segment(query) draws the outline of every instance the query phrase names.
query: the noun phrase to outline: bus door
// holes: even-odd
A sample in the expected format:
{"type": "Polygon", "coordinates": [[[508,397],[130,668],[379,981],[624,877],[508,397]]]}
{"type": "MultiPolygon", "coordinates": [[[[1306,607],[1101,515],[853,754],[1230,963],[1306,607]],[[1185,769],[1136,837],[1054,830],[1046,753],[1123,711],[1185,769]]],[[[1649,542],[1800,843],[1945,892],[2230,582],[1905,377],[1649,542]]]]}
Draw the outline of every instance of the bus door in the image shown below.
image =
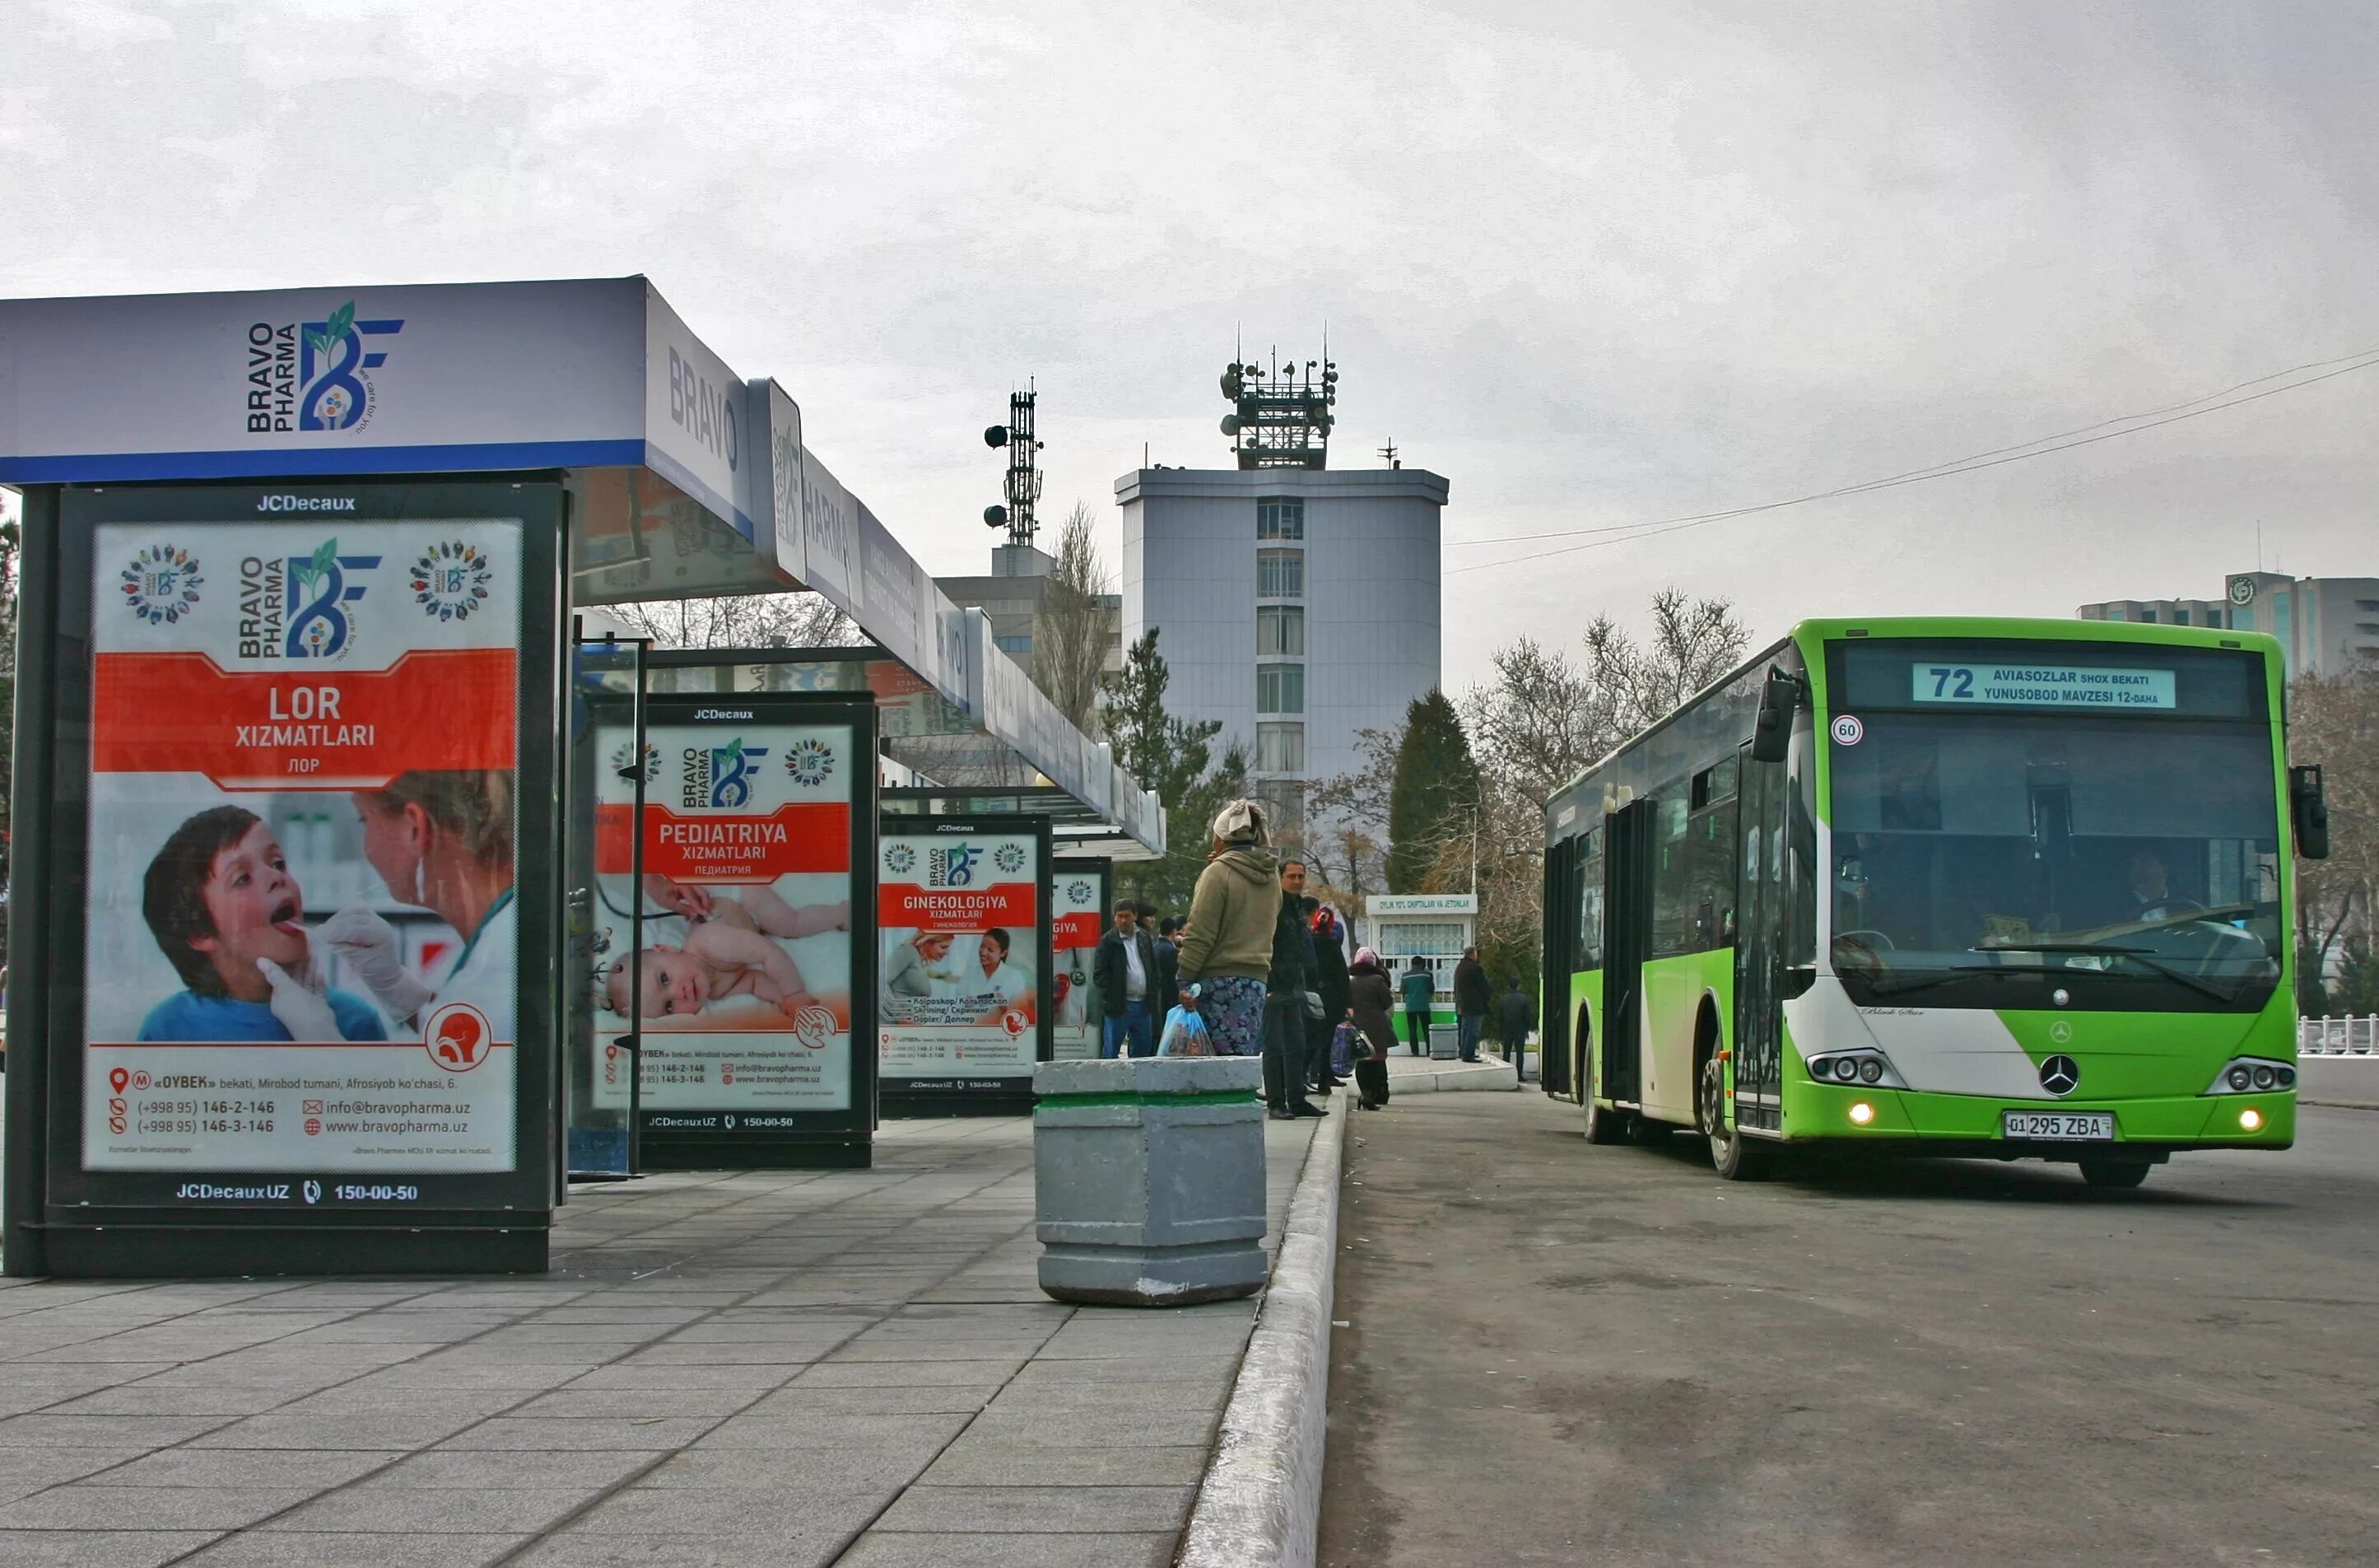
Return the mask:
{"type": "Polygon", "coordinates": [[[1601,1025],[1595,1036],[1600,1056],[1596,1097],[1632,1107],[1641,1104],[1642,1007],[1641,965],[1648,954],[1652,923],[1654,844],[1659,802],[1648,798],[1631,802],[1608,818],[1608,846],[1605,856],[1606,926],[1601,1025]]]}
{"type": "Polygon", "coordinates": [[[1785,896],[1782,875],[1787,786],[1782,764],[1756,762],[1746,743],[1740,760],[1740,862],[1734,958],[1733,1080],[1738,1126],[1778,1129],[1781,1083],[1781,1014],[1785,896]]]}
{"type": "Polygon", "coordinates": [[[1560,838],[1550,846],[1545,860],[1543,887],[1544,936],[1541,969],[1540,1072],[1544,1093],[1568,1096],[1571,976],[1576,967],[1576,899],[1573,889],[1579,838],[1560,838]]]}

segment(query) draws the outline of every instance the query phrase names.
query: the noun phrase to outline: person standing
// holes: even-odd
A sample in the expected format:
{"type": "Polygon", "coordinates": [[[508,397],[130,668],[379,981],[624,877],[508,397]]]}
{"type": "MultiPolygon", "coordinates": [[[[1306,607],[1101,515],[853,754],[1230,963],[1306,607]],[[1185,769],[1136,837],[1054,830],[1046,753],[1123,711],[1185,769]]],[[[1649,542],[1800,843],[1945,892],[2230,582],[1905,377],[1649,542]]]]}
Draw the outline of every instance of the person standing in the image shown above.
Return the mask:
{"type": "Polygon", "coordinates": [[[1423,959],[1416,954],[1399,982],[1407,1036],[1411,1054],[1419,1055],[1428,1054],[1430,1023],[1436,982],[1423,959]]]}
{"type": "Polygon", "coordinates": [[[1535,1025],[1533,1002],[1522,990],[1518,981],[1514,979],[1499,1003],[1499,1026],[1508,1059],[1516,1066],[1525,1049],[1528,1032],[1535,1025]]]}
{"type": "Polygon", "coordinates": [[[1128,899],[1114,905],[1114,925],[1103,936],[1093,962],[1093,980],[1102,1000],[1105,1017],[1101,1057],[1113,1059],[1126,1053],[1134,1057],[1150,1056],[1155,1050],[1149,1007],[1156,971],[1154,946],[1150,934],[1140,926],[1136,905],[1128,899]]]}
{"type": "Polygon", "coordinates": [[[1360,1108],[1383,1109],[1390,1096],[1387,1058],[1396,1040],[1393,1021],[1394,994],[1390,981],[1374,950],[1365,947],[1359,949],[1348,973],[1348,1006],[1346,1014],[1362,1039],[1354,1068],[1360,1108]]]}
{"type": "Polygon", "coordinates": [[[1344,928],[1333,909],[1322,905],[1312,917],[1313,948],[1318,963],[1318,983],[1322,1000],[1322,1017],[1314,1021],[1317,1039],[1312,1078],[1319,1092],[1326,1094],[1346,1082],[1333,1072],[1330,1056],[1331,1041],[1338,1022],[1346,1018],[1349,1003],[1349,971],[1343,942],[1344,928]]]}
{"type": "Polygon", "coordinates": [[[1269,847],[1262,808],[1243,798],[1226,805],[1210,824],[1210,855],[1197,880],[1178,956],[1177,983],[1201,988],[1198,1006],[1218,1055],[1253,1055],[1260,1053],[1274,929],[1279,912],[1278,861],[1269,847]]]}
{"type": "MultiPolygon", "coordinates": [[[[1178,986],[1178,932],[1181,923],[1178,917],[1166,916],[1156,926],[1155,948],[1157,982],[1154,1013],[1161,1021],[1180,1001],[1178,986]]],[[[1147,926],[1155,914],[1153,907],[1142,904],[1141,908],[1142,927],[1147,926]]]]}
{"type": "Polygon", "coordinates": [[[1307,1097],[1306,1065],[1309,1050],[1309,1004],[1319,1007],[1310,931],[1303,907],[1304,866],[1291,860],[1282,867],[1265,995],[1262,1041],[1263,1080],[1270,1116],[1279,1119],[1326,1115],[1307,1097]]]}
{"type": "Polygon", "coordinates": [[[1461,1061],[1477,1062],[1483,1028],[1493,1005],[1491,989],[1476,947],[1467,947],[1454,972],[1453,986],[1457,1022],[1458,1056],[1461,1061]]]}

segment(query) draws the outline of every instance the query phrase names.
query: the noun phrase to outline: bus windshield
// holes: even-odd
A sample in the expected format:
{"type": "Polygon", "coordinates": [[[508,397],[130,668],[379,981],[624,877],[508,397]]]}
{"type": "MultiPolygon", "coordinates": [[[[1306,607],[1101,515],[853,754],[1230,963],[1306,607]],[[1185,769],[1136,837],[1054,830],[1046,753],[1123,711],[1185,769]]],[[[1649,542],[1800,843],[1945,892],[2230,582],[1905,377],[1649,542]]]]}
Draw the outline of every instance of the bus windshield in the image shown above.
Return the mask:
{"type": "Polygon", "coordinates": [[[2066,992],[2057,1005],[2135,1008],[2242,1009],[2262,1005],[2279,975],[2278,843],[2271,731],[2266,725],[2234,720],[1998,710],[1868,711],[1856,742],[1830,749],[1832,968],[1861,1006],[1909,995],[1913,1006],[2041,1007],[2050,986],[2066,992]]]}

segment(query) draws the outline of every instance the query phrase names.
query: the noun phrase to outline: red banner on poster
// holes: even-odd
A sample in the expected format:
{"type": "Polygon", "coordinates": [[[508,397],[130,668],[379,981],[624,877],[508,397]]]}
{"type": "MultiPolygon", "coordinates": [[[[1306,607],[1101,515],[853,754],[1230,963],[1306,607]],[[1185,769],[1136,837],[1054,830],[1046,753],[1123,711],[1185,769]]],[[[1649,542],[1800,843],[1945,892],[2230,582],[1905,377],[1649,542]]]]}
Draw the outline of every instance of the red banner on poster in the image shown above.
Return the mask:
{"type": "Polygon", "coordinates": [[[513,768],[515,762],[516,651],[492,648],[413,651],[384,669],[311,669],[226,671],[205,653],[99,653],[94,659],[92,766],[94,773],[200,773],[223,789],[380,788],[404,772],[513,768]]]}
{"type": "MultiPolygon", "coordinates": [[[[785,874],[806,873],[847,873],[851,868],[851,819],[848,802],[788,803],[766,816],[714,813],[684,814],[649,802],[645,808],[645,871],[684,883],[765,883],[785,874]]],[[[631,806],[612,804],[597,808],[597,866],[605,874],[626,874],[632,870],[631,806]]]]}
{"type": "Polygon", "coordinates": [[[1062,951],[1096,947],[1104,929],[1100,915],[1095,911],[1077,911],[1057,918],[1053,923],[1053,949],[1062,951]]]}
{"type": "Polygon", "coordinates": [[[1032,926],[1037,919],[1036,891],[1031,883],[996,884],[986,887],[929,888],[912,884],[886,882],[879,884],[879,923],[885,926],[964,931],[1032,926]]]}

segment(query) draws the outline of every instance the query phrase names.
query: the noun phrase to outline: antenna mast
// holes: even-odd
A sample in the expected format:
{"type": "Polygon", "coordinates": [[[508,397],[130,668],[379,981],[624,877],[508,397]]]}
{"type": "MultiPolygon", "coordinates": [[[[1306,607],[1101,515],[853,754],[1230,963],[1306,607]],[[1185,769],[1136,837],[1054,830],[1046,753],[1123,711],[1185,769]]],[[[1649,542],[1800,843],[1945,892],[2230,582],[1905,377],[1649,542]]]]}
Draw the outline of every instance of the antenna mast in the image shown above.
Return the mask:
{"type": "Polygon", "coordinates": [[[988,427],[983,434],[986,445],[994,449],[1008,448],[1009,462],[1002,483],[1007,504],[989,506],[983,518],[988,527],[1008,529],[1010,547],[1032,547],[1036,534],[1035,505],[1042,493],[1043,476],[1037,466],[1037,454],[1044,445],[1034,436],[1034,420],[1037,393],[1029,379],[1027,391],[1010,393],[1008,424],[988,427]]]}

